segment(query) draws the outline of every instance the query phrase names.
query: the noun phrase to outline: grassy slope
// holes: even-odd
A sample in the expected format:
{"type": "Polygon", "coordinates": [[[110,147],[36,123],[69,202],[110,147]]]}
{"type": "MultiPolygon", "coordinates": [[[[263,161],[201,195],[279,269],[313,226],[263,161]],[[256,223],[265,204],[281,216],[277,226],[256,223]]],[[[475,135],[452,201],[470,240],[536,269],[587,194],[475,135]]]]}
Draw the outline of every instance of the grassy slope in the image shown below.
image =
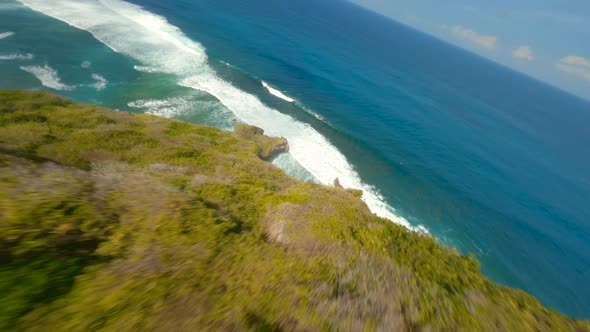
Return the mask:
{"type": "Polygon", "coordinates": [[[257,330],[408,330],[557,331],[590,330],[587,322],[574,321],[543,307],[535,298],[516,290],[496,286],[480,274],[477,262],[371,214],[358,197],[358,192],[298,182],[257,156],[263,148],[231,133],[147,115],[134,115],[78,104],[43,92],[0,92],[0,295],[0,330],[80,331],[97,330],[146,330],[179,331],[252,329],[257,330]]]}

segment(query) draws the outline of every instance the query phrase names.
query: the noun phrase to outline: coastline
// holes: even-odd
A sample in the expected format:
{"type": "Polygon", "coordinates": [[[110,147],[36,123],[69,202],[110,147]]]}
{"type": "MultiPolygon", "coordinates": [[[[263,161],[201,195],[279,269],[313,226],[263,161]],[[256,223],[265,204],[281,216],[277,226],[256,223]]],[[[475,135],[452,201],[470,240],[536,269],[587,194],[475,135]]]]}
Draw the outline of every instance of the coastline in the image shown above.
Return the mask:
{"type": "MultiPolygon", "coordinates": [[[[165,5],[149,0],[128,0],[167,20],[157,27],[176,36],[175,25],[190,40],[207,47],[205,65],[216,80],[204,82],[211,88],[221,88],[224,81],[248,96],[254,96],[253,104],[239,105],[237,95],[224,96],[233,104],[256,113],[260,102],[271,111],[264,114],[266,132],[282,138],[287,135],[267,129],[285,126],[297,131],[292,123],[306,123],[322,137],[345,158],[334,167],[349,166],[385,205],[383,211],[404,217],[411,225],[424,225],[435,239],[463,254],[474,253],[481,263],[483,273],[497,283],[520,289],[537,296],[545,305],[572,316],[588,318],[588,268],[588,209],[584,201],[590,189],[585,175],[576,171],[587,168],[590,159],[571,155],[579,144],[571,138],[588,136],[577,128],[589,118],[573,113],[588,109],[532,83],[520,82],[519,76],[450,49],[384,21],[376,24],[373,16],[358,12],[362,28],[348,30],[350,42],[342,42],[340,32],[346,25],[333,32],[325,22],[341,22],[347,11],[355,15],[351,6],[330,5],[329,15],[298,16],[299,9],[323,7],[309,0],[270,11],[286,29],[265,20],[264,0],[242,7],[238,0],[224,2],[239,10],[225,10],[213,3],[187,4],[187,10],[178,10],[181,2],[173,1],[165,5]],[[439,54],[473,64],[474,72],[444,77],[449,63],[415,65],[425,59],[420,54],[439,54]],[[469,79],[497,70],[504,84],[483,84],[469,79]],[[358,33],[376,28],[396,38],[384,38],[387,34],[373,35],[374,44],[358,38],[358,33]],[[543,97],[531,97],[531,92],[504,99],[508,91],[543,91],[543,97]],[[271,93],[261,81],[295,101],[291,103],[271,93]],[[558,135],[546,130],[570,123],[571,129],[558,135]],[[292,118],[278,125],[273,122],[275,111],[292,118]],[[542,116],[534,117],[535,113],[554,117],[546,128],[542,116]],[[560,151],[551,151],[550,145],[539,144],[537,139],[553,144],[560,151]],[[506,121],[502,113],[515,115],[506,121]],[[268,29],[255,30],[264,22],[268,29]],[[564,118],[561,109],[570,110],[564,118]],[[414,40],[422,46],[411,47],[414,40]],[[525,134],[517,129],[529,128],[525,134]],[[217,22],[233,22],[222,26],[217,22]]],[[[72,100],[135,113],[149,113],[228,130],[246,122],[210,93],[177,84],[186,78],[180,72],[189,66],[188,77],[201,68],[198,61],[181,61],[169,56],[166,71],[123,53],[116,53],[85,30],[80,30],[10,0],[2,6],[0,32],[12,31],[16,34],[2,40],[3,56],[16,59],[0,61],[0,75],[6,78],[0,85],[4,88],[35,89],[56,92],[19,67],[48,67],[56,73],[47,77],[60,86],[74,89],[56,91],[72,100]],[[94,74],[106,79],[104,90],[94,74]]],[[[330,163],[320,163],[324,150],[317,150],[318,142],[305,142],[305,135],[299,135],[303,159],[312,159],[324,181],[320,181],[290,154],[282,154],[271,161],[296,178],[332,185],[335,176],[330,163]]],[[[137,33],[138,39],[159,40],[163,35],[156,31],[153,36],[137,33]]],[[[143,16],[128,10],[129,17],[153,20],[150,14],[143,16]]],[[[126,24],[117,13],[112,17],[122,29],[126,24]]],[[[119,1],[100,1],[112,5],[119,1]]],[[[96,3],[92,0],[80,4],[96,3]]]]}
{"type": "MultiPolygon", "coordinates": [[[[371,213],[359,197],[359,192],[296,181],[260,157],[260,151],[273,151],[268,145],[284,147],[284,140],[260,137],[260,129],[243,126],[236,135],[213,128],[147,115],[135,115],[72,102],[49,93],[0,91],[0,167],[3,180],[0,195],[8,232],[1,232],[11,251],[6,278],[21,268],[32,277],[49,269],[56,269],[48,284],[8,285],[9,299],[27,303],[25,315],[17,319],[25,330],[36,326],[85,329],[100,320],[103,328],[111,329],[228,326],[260,327],[267,325],[282,329],[315,328],[327,325],[340,329],[468,329],[484,331],[500,329],[590,330],[589,322],[571,320],[541,305],[539,301],[521,291],[495,285],[481,274],[476,259],[462,256],[431,239],[409,231],[371,213]],[[37,286],[53,288],[53,277],[71,280],[71,287],[61,288],[46,305],[36,305],[37,286]],[[66,251],[78,258],[59,265],[46,264],[57,259],[66,251]],[[10,236],[24,227],[28,229],[28,240],[10,236]],[[178,301],[189,306],[195,310],[178,311],[178,301]],[[61,223],[47,223],[55,217],[61,223]],[[267,280],[261,289],[259,279],[267,280]],[[141,314],[148,308],[152,315],[141,314]]],[[[2,306],[10,309],[20,315],[20,307],[2,306]]]]}
{"type": "MultiPolygon", "coordinates": [[[[406,219],[396,214],[395,209],[387,203],[376,188],[363,182],[358,174],[340,151],[325,137],[310,126],[265,105],[255,96],[242,91],[217,76],[207,62],[208,58],[203,46],[187,37],[182,31],[168,22],[165,18],[147,11],[137,5],[119,1],[100,4],[83,4],[76,6],[76,10],[68,10],[72,4],[66,1],[56,4],[49,4],[41,0],[19,0],[19,2],[32,9],[90,33],[99,41],[117,53],[123,54],[132,58],[153,71],[177,75],[180,86],[205,92],[216,98],[242,122],[262,128],[271,136],[285,137],[290,143],[291,148],[290,153],[297,162],[323,184],[330,184],[337,176],[346,187],[362,190],[365,194],[363,198],[374,213],[417,232],[428,234],[428,230],[423,225],[413,225],[406,219]],[[143,35],[158,39],[156,43],[137,39],[132,35],[143,35]],[[124,35],[118,35],[116,31],[125,31],[124,35]],[[94,20],[87,20],[91,15],[94,20]]],[[[292,99],[282,94],[280,98],[287,101],[292,99]]],[[[280,91],[273,89],[271,94],[278,96],[280,91]]],[[[62,83],[56,82],[60,88],[62,83]]]]}

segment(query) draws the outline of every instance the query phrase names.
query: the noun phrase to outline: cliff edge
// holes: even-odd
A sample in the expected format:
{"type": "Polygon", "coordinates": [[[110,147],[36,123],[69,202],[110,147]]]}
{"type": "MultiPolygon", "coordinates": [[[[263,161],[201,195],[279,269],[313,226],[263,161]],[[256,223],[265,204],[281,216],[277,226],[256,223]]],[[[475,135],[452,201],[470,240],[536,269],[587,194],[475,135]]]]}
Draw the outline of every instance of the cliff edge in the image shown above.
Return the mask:
{"type": "Polygon", "coordinates": [[[234,133],[148,115],[135,115],[72,102],[59,96],[38,92],[0,91],[0,331],[134,331],[273,330],[421,331],[590,331],[588,322],[573,320],[545,307],[533,297],[521,291],[495,285],[481,274],[475,258],[462,256],[427,237],[421,236],[371,214],[357,192],[296,181],[265,160],[288,148],[285,140],[265,137],[260,129],[239,125],[234,133]]]}

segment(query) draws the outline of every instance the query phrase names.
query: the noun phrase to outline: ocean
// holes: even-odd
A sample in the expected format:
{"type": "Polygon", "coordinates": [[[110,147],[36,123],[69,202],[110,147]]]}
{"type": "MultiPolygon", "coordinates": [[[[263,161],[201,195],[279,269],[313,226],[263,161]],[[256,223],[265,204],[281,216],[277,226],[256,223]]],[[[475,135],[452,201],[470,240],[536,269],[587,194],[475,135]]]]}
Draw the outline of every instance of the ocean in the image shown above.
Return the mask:
{"type": "Polygon", "coordinates": [[[522,289],[538,297],[547,306],[576,317],[590,319],[590,102],[569,94],[350,3],[338,0],[168,0],[76,0],[0,0],[0,88],[49,90],[82,102],[102,105],[124,111],[155,114],[231,130],[236,123],[249,123],[263,128],[268,135],[287,137],[292,151],[272,161],[295,178],[330,185],[337,177],[343,186],[364,190],[364,200],[374,213],[417,232],[421,232],[462,253],[477,255],[484,273],[498,283],[522,289]]]}

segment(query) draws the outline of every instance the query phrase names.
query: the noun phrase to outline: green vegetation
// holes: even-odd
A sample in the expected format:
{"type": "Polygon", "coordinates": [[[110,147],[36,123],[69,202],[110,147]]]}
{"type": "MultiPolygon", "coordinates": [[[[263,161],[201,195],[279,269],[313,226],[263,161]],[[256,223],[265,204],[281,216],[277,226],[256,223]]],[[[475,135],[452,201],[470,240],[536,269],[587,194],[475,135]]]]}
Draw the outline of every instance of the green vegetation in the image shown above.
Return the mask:
{"type": "Polygon", "coordinates": [[[146,115],[134,115],[71,102],[60,97],[41,92],[0,92],[0,323],[0,331],[135,331],[272,330],[493,331],[590,331],[589,323],[572,320],[542,306],[535,298],[520,291],[495,285],[480,274],[478,263],[471,257],[462,257],[429,238],[417,235],[371,214],[357,192],[296,181],[262,159],[285,141],[267,138],[251,127],[240,127],[235,134],[214,129],[146,115]]]}
{"type": "Polygon", "coordinates": [[[262,160],[269,160],[278,154],[287,152],[289,148],[287,140],[283,138],[277,138],[264,136],[264,131],[260,128],[252,126],[239,124],[235,126],[234,133],[236,137],[255,142],[256,146],[255,152],[262,160]]]}

